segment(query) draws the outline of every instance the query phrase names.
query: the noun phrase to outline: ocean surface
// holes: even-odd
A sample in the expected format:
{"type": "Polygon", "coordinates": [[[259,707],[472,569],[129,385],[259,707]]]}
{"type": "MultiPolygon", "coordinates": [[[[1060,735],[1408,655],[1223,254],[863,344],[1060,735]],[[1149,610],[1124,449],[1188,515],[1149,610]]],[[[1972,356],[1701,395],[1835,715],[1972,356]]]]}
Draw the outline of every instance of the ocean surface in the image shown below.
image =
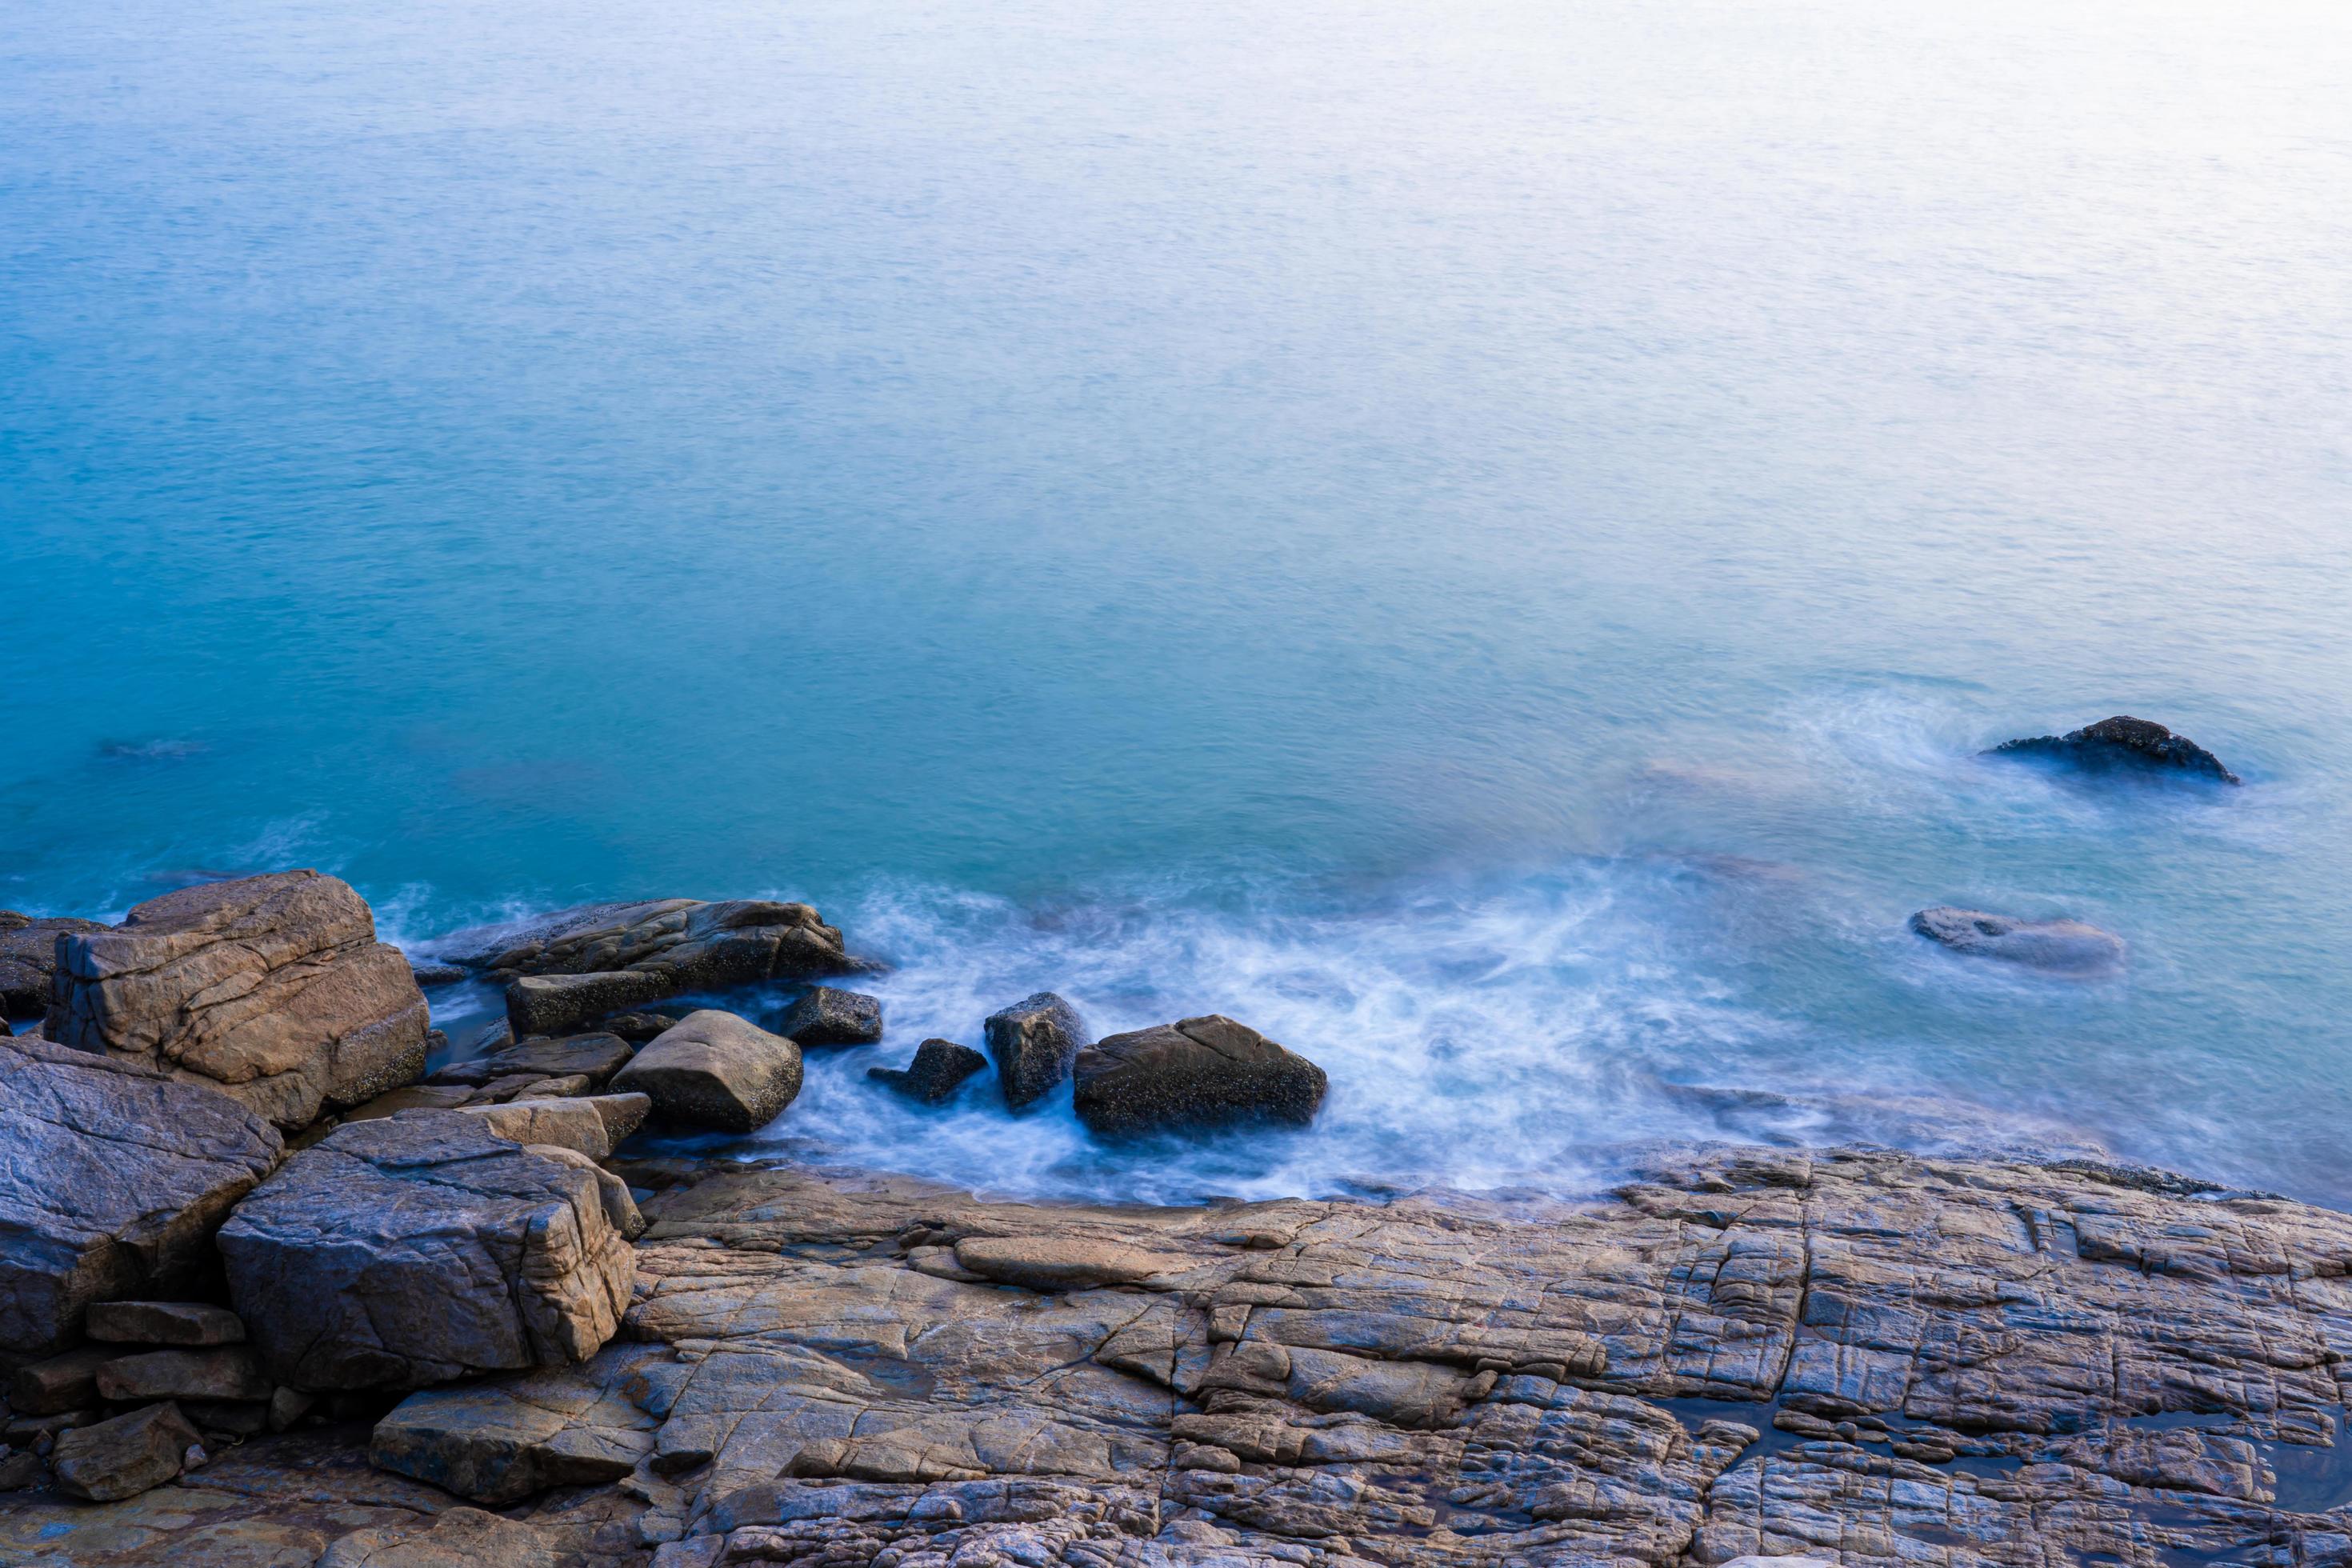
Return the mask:
{"type": "Polygon", "coordinates": [[[0,9],[0,907],[108,915],[193,879],[309,864],[348,877],[413,949],[457,926],[597,898],[803,896],[893,967],[882,1047],[824,1053],[765,1146],[1015,1192],[1171,1197],[1450,1184],[1595,1188],[1667,1137],[2089,1153],[2352,1205],[2352,6],[2309,5],[1396,0],[1377,5],[802,0],[361,5],[343,0],[21,0],[0,9]],[[1334,1087],[1312,1131],[1103,1151],[1059,1107],[1013,1123],[982,1094],[924,1114],[871,1090],[863,1073],[1040,986],[1067,994],[1101,1032],[1214,1010],[1250,1021],[1327,1067],[1334,1087]],[[2244,788],[2074,779],[1976,753],[2121,711],[2163,720],[2222,755],[2244,788]],[[2111,978],[2054,980],[1932,950],[1904,920],[1935,902],[2094,921],[2130,944],[2111,978]]]}

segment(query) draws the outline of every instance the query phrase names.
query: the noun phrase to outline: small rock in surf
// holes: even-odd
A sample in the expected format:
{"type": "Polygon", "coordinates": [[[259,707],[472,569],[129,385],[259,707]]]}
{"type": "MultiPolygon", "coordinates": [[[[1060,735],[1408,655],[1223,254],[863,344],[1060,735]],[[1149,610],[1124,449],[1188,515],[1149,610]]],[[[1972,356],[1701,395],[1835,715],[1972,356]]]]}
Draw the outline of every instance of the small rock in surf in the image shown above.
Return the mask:
{"type": "Polygon", "coordinates": [[[2086,771],[2106,771],[2122,768],[2179,772],[2238,785],[2242,781],[2210,752],[2155,721],[2118,715],[2057,737],[2048,735],[2012,740],[1992,748],[1985,754],[2042,757],[2063,762],[2086,771]]]}
{"type": "Polygon", "coordinates": [[[2072,919],[2030,921],[1985,911],[1943,906],[1922,910],[1910,918],[1911,930],[1955,952],[2000,960],[2050,972],[2081,973],[2102,972],[2120,966],[2126,951],[2123,940],[2099,928],[2072,919]]]}

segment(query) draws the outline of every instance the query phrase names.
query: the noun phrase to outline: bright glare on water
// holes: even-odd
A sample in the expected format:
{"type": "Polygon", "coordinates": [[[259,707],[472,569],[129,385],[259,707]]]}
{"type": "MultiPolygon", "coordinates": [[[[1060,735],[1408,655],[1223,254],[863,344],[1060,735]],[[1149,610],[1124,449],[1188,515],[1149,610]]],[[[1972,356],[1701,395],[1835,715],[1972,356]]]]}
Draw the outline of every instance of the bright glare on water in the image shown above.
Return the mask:
{"type": "Polygon", "coordinates": [[[1598,1184],[1659,1136],[2088,1152],[2352,1204],[2352,7],[2332,5],[1813,3],[948,4],[22,0],[0,9],[0,578],[7,591],[0,906],[110,914],[192,877],[310,863],[352,879],[399,940],[591,897],[807,896],[893,970],[884,1047],[824,1054],[769,1141],[795,1152],[1024,1192],[1150,1195],[1334,1190],[1350,1184],[1598,1184]],[[1335,1087],[1312,1132],[1104,1152],[1060,1109],[1012,1124],[982,1095],[924,1114],[868,1089],[863,1071],[1040,986],[1070,994],[1100,1030],[1223,1010],[1321,1061],[1335,1087]],[[1985,744],[2125,711],[2162,720],[2221,753],[2246,788],[2085,783],[1976,757],[1985,744]],[[1902,922],[1932,902],[2094,921],[2130,943],[2116,977],[2056,981],[1930,951],[1902,922]]]}

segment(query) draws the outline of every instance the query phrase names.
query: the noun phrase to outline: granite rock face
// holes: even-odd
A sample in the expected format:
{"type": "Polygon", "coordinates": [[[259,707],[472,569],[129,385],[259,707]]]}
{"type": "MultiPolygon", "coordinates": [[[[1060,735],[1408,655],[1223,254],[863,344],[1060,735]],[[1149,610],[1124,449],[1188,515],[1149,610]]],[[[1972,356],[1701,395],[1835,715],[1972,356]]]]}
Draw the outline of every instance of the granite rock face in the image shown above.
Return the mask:
{"type": "Polygon", "coordinates": [[[803,1047],[865,1044],[878,1041],[884,1033],[881,1003],[872,995],[822,985],[812,988],[791,1005],[777,1030],[803,1047]]]}
{"type": "Polygon", "coordinates": [[[265,1366],[278,1382],[305,1390],[404,1389],[485,1372],[583,1360],[616,1330],[634,1273],[627,1242],[614,1226],[594,1166],[509,1142],[461,1113],[430,1113],[348,1123],[298,1156],[243,1202],[217,1238],[233,1297],[265,1366]]]}
{"type": "Polygon", "coordinates": [[[2122,964],[2126,952],[2123,940],[2095,926],[2068,919],[2032,921],[1985,911],[1941,906],[1917,911],[1908,921],[1911,931],[1955,952],[2062,973],[2089,974],[2112,971],[2122,964]]]}
{"type": "Polygon", "coordinates": [[[401,951],[376,941],[371,910],[351,888],[337,879],[304,870],[190,887],[139,905],[121,926],[64,936],[45,1033],[60,1044],[121,1058],[216,1088],[289,1131],[307,1126],[325,1110],[352,1106],[419,1076],[426,1052],[427,1006],[401,951]]]}
{"type": "Polygon", "coordinates": [[[1252,1123],[1309,1124],[1322,1103],[1328,1079],[1317,1065],[1234,1019],[1213,1015],[1105,1038],[1078,1052],[1074,1068],[1076,1111],[1088,1129],[1104,1137],[1133,1137],[1160,1132],[1198,1132],[1252,1123]]]}
{"type": "Polygon", "coordinates": [[[1079,1051],[1093,1040],[1083,1020],[1068,1002],[1051,993],[1037,993],[988,1017],[983,1024],[987,1051],[997,1066],[1006,1107],[1018,1112],[1043,1098],[1068,1077],[1079,1051]]]}
{"type": "Polygon", "coordinates": [[[664,1119],[687,1125],[738,1133],[752,1132],[782,1112],[798,1095],[803,1069],[799,1047],[793,1040],[768,1033],[737,1016],[717,1009],[695,1012],[647,1045],[610,1082],[615,1092],[643,1092],[664,1119]]]}
{"type": "Polygon", "coordinates": [[[56,948],[58,936],[109,930],[102,922],[73,918],[30,916],[9,910],[0,910],[0,1024],[10,1018],[45,1014],[51,999],[51,983],[56,965],[56,948]]]}
{"type": "Polygon", "coordinates": [[[684,990],[719,988],[772,979],[813,978],[857,967],[847,957],[839,931],[824,924],[809,905],[790,902],[672,899],[587,906],[560,911],[523,924],[458,935],[443,943],[441,958],[503,984],[526,976],[640,970],[664,976],[669,995],[684,990]]]}
{"type": "Polygon", "coordinates": [[[283,1145],[268,1122],[229,1098],[102,1056],[21,1037],[0,1040],[0,1357],[19,1362],[54,1354],[79,1338],[89,1303],[121,1298],[194,1294],[216,1274],[212,1236],[237,1202],[278,1164],[283,1145]]]}
{"type": "Polygon", "coordinates": [[[2013,739],[1991,749],[1990,754],[2046,758],[2092,772],[2123,769],[2179,773],[2233,784],[2242,782],[2212,753],[2157,722],[2118,715],[2061,735],[2013,739]]]}
{"type": "Polygon", "coordinates": [[[988,1059],[981,1053],[955,1042],[932,1037],[922,1042],[908,1069],[868,1068],[868,1078],[923,1104],[944,1104],[965,1081],[986,1068],[988,1059]]]}

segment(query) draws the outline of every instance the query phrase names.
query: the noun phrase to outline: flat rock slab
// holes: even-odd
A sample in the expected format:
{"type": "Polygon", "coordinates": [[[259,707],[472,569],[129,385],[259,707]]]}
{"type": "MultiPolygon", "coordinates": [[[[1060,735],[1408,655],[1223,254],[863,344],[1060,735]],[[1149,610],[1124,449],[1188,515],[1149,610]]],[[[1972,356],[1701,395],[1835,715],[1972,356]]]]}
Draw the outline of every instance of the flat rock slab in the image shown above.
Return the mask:
{"type": "Polygon", "coordinates": [[[60,1435],[51,1456],[58,1489],[67,1495],[93,1501],[110,1501],[139,1495],[179,1476],[193,1450],[201,1450],[201,1436],[173,1404],[155,1405],[60,1435]]]}
{"type": "Polygon", "coordinates": [[[634,1269],[627,1243],[612,1224],[595,1168],[519,1147],[461,1114],[441,1113],[351,1122],[298,1155],[242,1204],[218,1237],[233,1298],[271,1375],[285,1384],[315,1391],[416,1387],[469,1374],[585,1359],[613,1334],[628,1300],[634,1269]]]}
{"type": "Polygon", "coordinates": [[[717,1009],[695,1012],[646,1046],[610,1082],[614,1091],[644,1093],[665,1121],[736,1133],[752,1132],[780,1114],[799,1093],[803,1074],[799,1047],[790,1038],[773,1035],[734,1015],[717,1009]]]}
{"type": "Polygon", "coordinates": [[[792,901],[669,900],[583,906],[518,923],[457,934],[439,943],[441,957],[503,984],[526,975],[569,974],[641,969],[664,976],[670,994],[685,990],[720,988],[772,979],[809,978],[858,967],[845,953],[839,931],[824,924],[812,907],[792,901]]]}
{"type": "Polygon", "coordinates": [[[1093,1040],[1083,1019],[1070,1004],[1053,993],[1037,993],[988,1017],[983,1023],[987,1053],[997,1065],[1004,1101],[1010,1110],[1022,1110],[1044,1098],[1068,1077],[1079,1051],[1093,1040]]]}
{"type": "Polygon", "coordinates": [[[507,1506],[553,1486],[612,1481],[628,1475],[652,1451],[656,1421],[628,1396],[638,1373],[649,1361],[668,1359],[658,1349],[614,1344],[581,1369],[528,1374],[413,1394],[373,1428],[371,1458],[381,1468],[417,1479],[489,1506],[507,1506]]]}
{"type": "Polygon", "coordinates": [[[501,1139],[521,1145],[550,1145],[570,1149],[598,1162],[608,1158],[616,1145],[644,1123],[652,1107],[648,1097],[641,1093],[622,1093],[600,1096],[546,1100],[520,1100],[486,1106],[469,1106],[453,1112],[421,1110],[403,1112],[407,1117],[455,1114],[471,1119],[501,1139]]]}
{"type": "Polygon", "coordinates": [[[924,1104],[939,1105],[951,1098],[966,1080],[987,1068],[987,1058],[980,1052],[943,1038],[923,1040],[908,1069],[868,1068],[868,1078],[909,1099],[924,1104]]]}
{"type": "Polygon", "coordinates": [[[1127,1138],[1165,1132],[1201,1132],[1252,1124],[1309,1125],[1322,1102],[1328,1080],[1318,1066],[1235,1020],[1213,1015],[1108,1037],[1078,1052],[1075,1064],[1075,1107],[1079,1119],[1098,1136],[1127,1138]]]}
{"type": "Polygon", "coordinates": [[[243,1321],[226,1309],[195,1302],[118,1300],[93,1304],[87,1316],[86,1331],[91,1339],[110,1342],[184,1346],[215,1346],[239,1343],[247,1338],[243,1321]]]}
{"type": "Polygon", "coordinates": [[[232,1206],[278,1164],[281,1138],[262,1117],[226,1096],[102,1056],[21,1037],[0,1040],[0,1352],[34,1359],[61,1351],[79,1336],[89,1304],[114,1298],[197,1294],[216,1272],[211,1237],[232,1206]]]}
{"type": "Polygon", "coordinates": [[[429,1022],[426,1004],[400,950],[376,941],[371,910],[347,883],[305,870],[190,887],[135,907],[121,926],[64,937],[46,1034],[60,1044],[117,1056],[205,1083],[241,1101],[285,1131],[305,1128],[325,1110],[353,1105],[415,1079],[423,1070],[429,1022]]]}
{"type": "Polygon", "coordinates": [[[804,1047],[856,1045],[878,1041],[883,1034],[882,1006],[877,997],[823,985],[814,987],[793,1003],[779,1024],[777,1031],[804,1047]]]}
{"type": "Polygon", "coordinates": [[[509,983],[506,991],[507,1019],[518,1041],[534,1036],[561,1036],[587,1026],[609,1014],[672,996],[680,988],[669,975],[655,970],[625,970],[525,976],[509,983]]]}
{"type": "Polygon", "coordinates": [[[427,1076],[427,1084],[480,1086],[500,1079],[527,1075],[540,1079],[581,1075],[601,1084],[633,1058],[635,1047],[616,1034],[602,1031],[574,1036],[528,1039],[482,1057],[445,1066],[427,1076]]]}
{"type": "Polygon", "coordinates": [[[1917,911],[1909,921],[1910,930],[1954,952],[2057,973],[2093,974],[2113,971],[2123,964],[2126,950],[2122,939],[2095,926],[2070,919],[2032,921],[1986,911],[1941,906],[1917,911]]]}
{"type": "Polygon", "coordinates": [[[199,1349],[164,1349],[118,1356],[98,1368],[94,1384],[100,1397],[112,1402],[170,1400],[267,1402],[277,1385],[260,1371],[258,1360],[248,1346],[234,1345],[199,1349]]]}

